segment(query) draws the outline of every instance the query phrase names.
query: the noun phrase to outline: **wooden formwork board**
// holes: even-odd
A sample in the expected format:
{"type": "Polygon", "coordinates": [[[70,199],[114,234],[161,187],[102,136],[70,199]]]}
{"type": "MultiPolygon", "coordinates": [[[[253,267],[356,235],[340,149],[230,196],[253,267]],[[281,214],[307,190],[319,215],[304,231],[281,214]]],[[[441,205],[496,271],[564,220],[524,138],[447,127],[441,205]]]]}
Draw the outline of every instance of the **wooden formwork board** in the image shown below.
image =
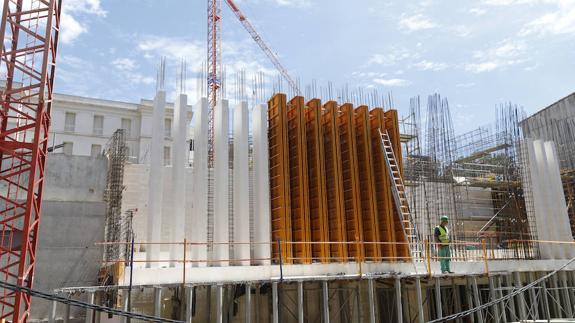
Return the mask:
{"type": "Polygon", "coordinates": [[[390,181],[388,173],[383,149],[381,147],[381,137],[379,133],[380,129],[385,129],[384,118],[384,111],[380,108],[375,108],[369,112],[369,118],[371,133],[371,139],[373,150],[372,161],[374,169],[375,187],[375,192],[378,216],[377,214],[380,241],[388,243],[382,245],[381,249],[382,257],[387,260],[397,257],[396,244],[389,244],[389,242],[395,242],[395,231],[393,217],[393,206],[391,198],[390,181]]]}
{"type": "Polygon", "coordinates": [[[311,263],[311,254],[309,212],[308,175],[306,140],[306,134],[304,112],[304,97],[298,96],[291,99],[287,106],[287,113],[289,168],[290,205],[291,219],[293,246],[293,254],[295,262],[300,263],[311,263]]]}
{"type": "Polygon", "coordinates": [[[371,244],[369,242],[380,242],[377,214],[377,205],[376,201],[374,173],[372,158],[373,154],[372,150],[371,133],[371,129],[369,123],[368,106],[361,106],[356,109],[354,114],[357,154],[360,194],[361,216],[362,220],[364,241],[368,242],[364,247],[365,256],[368,260],[377,261],[381,259],[381,245],[371,244]]]}
{"type": "Polygon", "coordinates": [[[290,212],[290,200],[288,146],[287,115],[286,98],[285,94],[276,94],[268,103],[268,126],[269,158],[271,223],[273,245],[272,250],[272,256],[277,262],[279,259],[279,250],[277,242],[283,242],[281,250],[281,255],[284,262],[290,263],[293,256],[291,245],[284,243],[292,241],[291,217],[290,212]]]}
{"type": "MultiPolygon", "coordinates": [[[[324,155],[323,140],[321,122],[321,101],[318,99],[312,99],[306,105],[304,112],[306,123],[307,155],[308,165],[308,172],[309,194],[311,241],[316,242],[329,242],[329,232],[326,199],[326,193],[324,165],[324,155]]],[[[318,260],[324,263],[329,262],[330,252],[328,244],[312,244],[312,256],[314,260],[318,260]]]]}
{"type": "MultiPolygon", "coordinates": [[[[339,106],[337,121],[340,148],[341,164],[341,170],[344,208],[344,212],[347,242],[356,242],[363,241],[363,233],[361,217],[359,186],[357,163],[356,143],[353,106],[350,103],[339,106]]],[[[347,244],[348,256],[356,259],[361,260],[363,256],[363,250],[360,243],[347,244]]]]}
{"type": "MultiPolygon", "coordinates": [[[[337,123],[337,102],[330,101],[323,105],[322,120],[322,130],[324,149],[325,172],[329,235],[330,242],[346,242],[346,233],[344,212],[342,182],[340,166],[341,164],[338,132],[337,123]]],[[[339,244],[330,244],[330,252],[332,260],[347,261],[347,249],[344,244],[339,244]]]]}

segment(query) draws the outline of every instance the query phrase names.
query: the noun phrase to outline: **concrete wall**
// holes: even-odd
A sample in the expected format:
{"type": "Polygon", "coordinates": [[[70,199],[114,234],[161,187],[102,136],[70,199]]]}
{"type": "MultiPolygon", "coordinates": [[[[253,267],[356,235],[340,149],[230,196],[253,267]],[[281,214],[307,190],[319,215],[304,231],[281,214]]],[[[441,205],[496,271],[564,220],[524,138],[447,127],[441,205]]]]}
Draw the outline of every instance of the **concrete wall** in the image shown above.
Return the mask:
{"type": "MultiPolygon", "coordinates": [[[[92,286],[96,284],[102,257],[102,249],[94,244],[103,240],[106,208],[106,204],[103,200],[107,171],[107,160],[102,157],[98,158],[57,155],[48,155],[45,194],[37,255],[37,265],[35,273],[34,288],[46,292],[52,292],[55,288],[85,286],[92,286]]],[[[32,302],[31,320],[43,320],[47,319],[51,305],[46,301],[34,298],[32,302]]],[[[71,313],[73,317],[84,316],[83,311],[73,309],[71,313]]],[[[64,314],[64,306],[60,305],[57,310],[57,318],[64,314]]]]}

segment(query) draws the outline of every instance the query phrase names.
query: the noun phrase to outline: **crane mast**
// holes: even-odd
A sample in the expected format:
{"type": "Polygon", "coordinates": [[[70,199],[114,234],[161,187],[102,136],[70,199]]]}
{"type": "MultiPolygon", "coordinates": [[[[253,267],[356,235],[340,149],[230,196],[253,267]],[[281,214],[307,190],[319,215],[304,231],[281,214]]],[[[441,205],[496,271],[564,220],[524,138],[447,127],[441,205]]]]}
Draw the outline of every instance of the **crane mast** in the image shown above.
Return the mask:
{"type": "MultiPolygon", "coordinates": [[[[34,276],[44,183],[52,98],[60,24],[61,0],[5,0],[2,10],[2,18],[0,24],[0,42],[2,46],[0,57],[0,69],[6,73],[6,81],[0,93],[0,188],[0,201],[0,280],[31,288],[34,276]]],[[[0,288],[0,319],[17,323],[25,322],[29,319],[31,296],[22,291],[12,291],[0,288]]]]}
{"type": "MultiPolygon", "coordinates": [[[[208,100],[209,104],[208,115],[208,167],[213,167],[214,146],[214,112],[217,102],[221,96],[221,88],[222,84],[221,79],[221,0],[208,0],[208,32],[207,39],[208,43],[207,50],[207,68],[208,100]]],[[[246,30],[282,76],[288,83],[295,94],[301,94],[297,84],[289,74],[286,68],[282,65],[277,56],[257,32],[254,27],[233,0],[225,0],[225,2],[246,30]]]]}

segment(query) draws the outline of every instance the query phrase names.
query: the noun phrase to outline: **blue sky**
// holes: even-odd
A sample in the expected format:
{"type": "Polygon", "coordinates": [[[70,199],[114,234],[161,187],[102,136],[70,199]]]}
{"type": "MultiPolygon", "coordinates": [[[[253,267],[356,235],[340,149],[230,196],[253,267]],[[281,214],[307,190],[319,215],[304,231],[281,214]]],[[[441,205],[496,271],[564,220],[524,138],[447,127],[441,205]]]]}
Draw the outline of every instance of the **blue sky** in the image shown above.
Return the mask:
{"type": "MultiPolygon", "coordinates": [[[[396,106],[402,114],[407,114],[410,97],[438,92],[449,99],[457,133],[494,121],[494,105],[510,102],[520,105],[530,114],[575,91],[575,0],[508,0],[448,1],[434,0],[404,1],[358,0],[237,0],[240,6],[292,75],[306,85],[314,80],[321,86],[331,80],[337,88],[347,84],[350,88],[376,89],[381,94],[391,92],[396,106]]],[[[64,0],[64,12],[56,86],[56,92],[132,102],[153,97],[157,65],[162,54],[168,58],[167,87],[171,96],[175,87],[176,67],[180,57],[186,58],[189,67],[187,84],[191,103],[195,102],[197,94],[195,76],[206,56],[206,0],[64,0]]],[[[223,9],[223,61],[229,73],[244,69],[247,73],[261,71],[273,75],[273,67],[225,5],[223,9]]]]}

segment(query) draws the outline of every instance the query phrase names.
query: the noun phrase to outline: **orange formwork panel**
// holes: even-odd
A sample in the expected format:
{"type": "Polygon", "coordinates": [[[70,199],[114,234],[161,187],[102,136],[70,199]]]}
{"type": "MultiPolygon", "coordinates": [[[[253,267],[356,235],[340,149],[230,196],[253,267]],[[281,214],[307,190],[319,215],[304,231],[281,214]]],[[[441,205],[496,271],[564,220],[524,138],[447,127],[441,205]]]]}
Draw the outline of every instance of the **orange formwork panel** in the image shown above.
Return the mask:
{"type": "Polygon", "coordinates": [[[290,184],[288,152],[288,138],[287,119],[286,94],[276,94],[268,103],[268,127],[270,190],[271,212],[271,231],[273,243],[272,256],[277,262],[279,259],[279,250],[277,242],[283,243],[281,249],[281,256],[283,261],[290,264],[293,257],[291,245],[284,243],[292,241],[292,236],[290,206],[290,184]]]}
{"type": "MultiPolygon", "coordinates": [[[[327,210],[326,192],[324,164],[324,149],[321,122],[321,101],[318,99],[312,99],[306,105],[304,112],[306,123],[307,156],[308,166],[309,205],[311,237],[311,241],[316,242],[325,242],[329,241],[329,232],[327,210]]],[[[324,263],[329,262],[330,249],[328,244],[317,243],[312,245],[312,256],[314,260],[318,260],[324,263]]]]}
{"type": "MultiPolygon", "coordinates": [[[[349,242],[363,241],[363,230],[362,228],[358,171],[357,164],[356,142],[354,120],[354,113],[352,104],[344,104],[339,107],[337,120],[338,132],[340,141],[341,173],[343,184],[343,192],[344,210],[346,233],[346,240],[349,242]]],[[[363,259],[363,250],[360,243],[347,244],[348,252],[348,256],[357,259],[363,259]]]]}
{"type": "Polygon", "coordinates": [[[374,169],[375,195],[376,197],[378,225],[380,241],[388,243],[382,245],[381,249],[382,257],[387,260],[393,260],[397,256],[396,245],[388,242],[395,242],[395,232],[393,216],[393,207],[390,186],[390,181],[388,173],[383,149],[381,147],[381,137],[379,133],[379,129],[385,129],[384,118],[384,111],[380,108],[375,108],[369,112],[369,118],[371,134],[371,141],[373,149],[372,161],[374,169]]]}
{"type": "MultiPolygon", "coordinates": [[[[330,242],[346,242],[346,234],[342,182],[340,166],[341,167],[339,138],[337,124],[337,102],[330,101],[323,105],[322,120],[322,130],[324,149],[325,175],[329,234],[330,242]]],[[[340,244],[330,244],[330,249],[331,259],[341,261],[347,261],[347,249],[344,243],[340,244]]]]}
{"type": "Polygon", "coordinates": [[[371,129],[369,125],[369,114],[367,106],[361,106],[356,109],[354,114],[356,142],[357,148],[357,166],[359,178],[360,196],[361,215],[363,230],[363,238],[366,243],[364,247],[365,256],[367,260],[376,261],[381,260],[381,246],[376,244],[369,244],[380,241],[377,214],[377,206],[375,192],[374,170],[372,160],[371,129]]]}
{"type": "Polygon", "coordinates": [[[287,104],[287,112],[289,167],[290,207],[292,230],[292,241],[296,242],[293,246],[293,254],[295,262],[300,263],[311,263],[311,255],[309,209],[307,150],[307,146],[304,111],[304,98],[300,96],[296,96],[287,104]]]}

